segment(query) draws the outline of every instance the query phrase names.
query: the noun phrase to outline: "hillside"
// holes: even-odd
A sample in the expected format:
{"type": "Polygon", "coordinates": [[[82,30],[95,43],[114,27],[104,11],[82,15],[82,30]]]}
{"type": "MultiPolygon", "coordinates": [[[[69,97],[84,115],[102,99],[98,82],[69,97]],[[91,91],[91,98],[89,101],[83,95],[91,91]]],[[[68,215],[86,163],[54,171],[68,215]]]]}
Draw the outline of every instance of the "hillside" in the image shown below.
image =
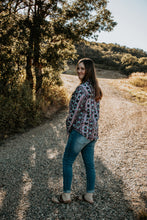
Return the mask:
{"type": "MultiPolygon", "coordinates": [[[[117,44],[112,44],[100,43],[84,41],[80,43],[75,45],[77,51],[78,59],[85,57],[89,57],[93,59],[95,63],[99,65],[99,67],[103,68],[104,69],[112,69],[119,70],[124,74],[129,75],[133,72],[147,72],[147,53],[140,49],[130,48],[124,47],[126,46],[121,46],[117,44]]],[[[78,61],[76,60],[73,62],[75,63],[78,61]]]]}

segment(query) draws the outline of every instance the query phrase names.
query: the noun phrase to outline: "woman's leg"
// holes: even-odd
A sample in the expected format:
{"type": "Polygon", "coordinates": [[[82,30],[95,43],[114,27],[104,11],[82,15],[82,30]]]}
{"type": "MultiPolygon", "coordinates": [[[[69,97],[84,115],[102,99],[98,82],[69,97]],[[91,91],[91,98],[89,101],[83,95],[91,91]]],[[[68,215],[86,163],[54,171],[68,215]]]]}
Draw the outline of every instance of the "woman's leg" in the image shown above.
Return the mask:
{"type": "Polygon", "coordinates": [[[79,153],[90,141],[83,136],[79,133],[77,131],[73,130],[70,135],[66,146],[63,158],[63,189],[64,193],[69,193],[71,192],[72,174],[72,166],[76,158],[79,153]]]}
{"type": "Polygon", "coordinates": [[[86,170],[87,184],[87,193],[93,193],[95,188],[95,173],[94,156],[94,148],[96,141],[92,141],[86,145],[82,150],[82,152],[81,150],[83,160],[85,165],[86,170]]]}

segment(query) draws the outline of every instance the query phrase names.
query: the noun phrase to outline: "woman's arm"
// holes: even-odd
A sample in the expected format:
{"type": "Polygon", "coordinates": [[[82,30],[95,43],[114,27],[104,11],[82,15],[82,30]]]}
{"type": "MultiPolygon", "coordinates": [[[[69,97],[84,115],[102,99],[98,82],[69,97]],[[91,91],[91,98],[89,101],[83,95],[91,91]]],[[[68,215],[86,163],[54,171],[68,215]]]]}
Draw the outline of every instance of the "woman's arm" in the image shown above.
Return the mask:
{"type": "Polygon", "coordinates": [[[77,117],[78,113],[83,109],[84,109],[84,108],[86,101],[86,95],[85,91],[82,86],[78,86],[72,96],[70,101],[69,108],[69,115],[66,120],[66,124],[67,132],[70,133],[72,128],[72,126],[77,117]]]}

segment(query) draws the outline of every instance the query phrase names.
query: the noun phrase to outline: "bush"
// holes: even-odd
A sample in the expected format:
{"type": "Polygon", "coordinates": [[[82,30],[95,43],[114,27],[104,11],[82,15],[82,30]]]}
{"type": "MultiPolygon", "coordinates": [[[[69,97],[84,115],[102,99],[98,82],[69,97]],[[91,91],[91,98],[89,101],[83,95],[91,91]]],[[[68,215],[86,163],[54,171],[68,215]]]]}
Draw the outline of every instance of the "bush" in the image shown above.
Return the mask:
{"type": "Polygon", "coordinates": [[[67,107],[69,100],[66,89],[61,86],[51,84],[49,79],[45,78],[44,77],[43,81],[41,93],[39,96],[40,102],[41,111],[45,114],[47,113],[48,109],[52,106],[53,106],[59,109],[67,107]]]}
{"type": "Polygon", "coordinates": [[[16,133],[17,132],[24,131],[24,129],[31,127],[33,127],[40,123],[42,116],[41,112],[39,110],[39,103],[33,101],[32,98],[32,93],[30,87],[25,83],[20,86],[16,86],[13,88],[11,90],[9,97],[5,97],[4,95],[0,95],[0,110],[1,108],[0,115],[0,128],[1,132],[0,137],[1,138],[10,134],[16,133]]]}
{"type": "Polygon", "coordinates": [[[139,59],[139,63],[143,65],[147,65],[147,57],[142,57],[139,59]]]}
{"type": "Polygon", "coordinates": [[[146,220],[147,218],[147,212],[143,211],[141,211],[137,216],[137,220],[146,220]]]}
{"type": "Polygon", "coordinates": [[[130,55],[132,54],[127,54],[123,55],[121,59],[121,63],[126,66],[132,65],[132,66],[137,64],[137,57],[135,56],[130,55]]]}
{"type": "Polygon", "coordinates": [[[0,95],[0,131],[1,131],[0,135],[0,139],[1,139],[10,135],[18,132],[22,132],[29,128],[39,125],[46,115],[50,111],[52,111],[52,108],[59,110],[60,109],[65,108],[68,104],[69,101],[66,90],[63,87],[56,84],[51,84],[50,80],[44,77],[42,87],[40,94],[38,94],[35,101],[33,101],[32,92],[30,87],[26,82],[20,85],[16,83],[13,87],[9,92],[9,96],[0,95]]]}

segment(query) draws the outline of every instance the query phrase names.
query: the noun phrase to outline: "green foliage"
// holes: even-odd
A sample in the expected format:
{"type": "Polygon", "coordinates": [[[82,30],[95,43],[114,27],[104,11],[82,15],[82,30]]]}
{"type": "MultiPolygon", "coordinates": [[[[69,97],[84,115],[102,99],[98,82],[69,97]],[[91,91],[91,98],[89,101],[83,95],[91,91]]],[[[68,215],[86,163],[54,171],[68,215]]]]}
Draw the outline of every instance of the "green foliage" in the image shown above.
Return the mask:
{"type": "Polygon", "coordinates": [[[5,94],[5,95],[9,96],[9,92],[11,88],[11,84],[19,77],[20,72],[23,72],[25,64],[25,57],[23,51],[23,50],[26,46],[25,42],[23,45],[23,38],[20,31],[19,27],[17,24],[18,20],[19,22],[19,17],[17,21],[14,15],[9,15],[10,12],[7,7],[6,9],[1,12],[0,15],[0,46],[1,50],[0,57],[0,90],[1,94],[5,94]]]}
{"type": "Polygon", "coordinates": [[[130,54],[126,54],[122,56],[121,61],[122,64],[128,66],[129,65],[133,65],[137,64],[137,57],[133,56],[130,54]]]}
{"type": "MultiPolygon", "coordinates": [[[[17,83],[11,87],[11,91],[9,93],[9,98],[8,96],[0,95],[0,128],[1,132],[0,135],[0,139],[5,137],[6,136],[17,132],[21,132],[40,124],[40,123],[43,119],[49,112],[52,107],[56,108],[57,109],[61,109],[67,107],[69,100],[67,93],[67,92],[63,87],[58,85],[53,81],[54,83],[50,80],[45,77],[44,79],[43,77],[43,82],[41,92],[36,96],[36,100],[34,101],[33,102],[32,95],[32,91],[30,87],[30,85],[25,82],[20,84],[17,83]]],[[[57,83],[61,85],[62,83],[61,79],[59,79],[61,80],[57,83]]]]}
{"type": "Polygon", "coordinates": [[[140,63],[138,64],[146,65],[147,67],[147,57],[141,57],[138,62],[140,63]]]}
{"type": "MultiPolygon", "coordinates": [[[[124,74],[129,75],[133,72],[147,72],[147,53],[142,50],[133,48],[133,49],[128,48],[124,46],[123,47],[117,44],[112,44],[100,43],[83,41],[82,43],[76,44],[77,54],[80,56],[77,58],[89,57],[93,59],[95,63],[99,65],[99,67],[106,69],[113,69],[120,70],[124,74]]],[[[77,61],[78,60],[74,61],[77,62],[77,61]]]]}
{"type": "Polygon", "coordinates": [[[39,104],[38,104],[32,100],[32,92],[28,84],[25,83],[20,86],[16,85],[12,88],[11,89],[9,97],[8,96],[0,95],[0,110],[1,108],[0,115],[0,128],[1,132],[0,137],[1,138],[5,135],[7,135],[21,131],[22,131],[27,128],[35,126],[40,122],[42,116],[40,111],[39,110],[39,104]]]}
{"type": "Polygon", "coordinates": [[[35,73],[36,81],[36,88],[37,92],[41,87],[44,71],[47,77],[47,67],[50,71],[59,73],[63,70],[67,60],[75,58],[75,49],[73,43],[80,40],[84,37],[97,37],[96,32],[102,30],[111,31],[116,24],[113,20],[110,11],[107,10],[107,0],[99,0],[93,1],[89,0],[83,1],[76,0],[72,1],[64,1],[60,0],[54,1],[38,1],[32,0],[31,2],[28,0],[15,2],[15,0],[9,1],[4,0],[1,6],[3,12],[1,13],[0,17],[2,33],[2,43],[7,36],[11,42],[10,47],[13,48],[14,60],[13,65],[14,69],[20,69],[20,67],[26,67],[27,80],[29,81],[31,86],[33,87],[33,73],[35,73]]]}
{"type": "Polygon", "coordinates": [[[96,34],[102,30],[107,31],[111,31],[116,24],[113,20],[111,13],[107,9],[107,0],[97,0],[93,1],[89,0],[83,1],[76,0],[72,1],[64,0],[49,1],[41,0],[31,0],[20,1],[10,0],[12,1],[3,0],[0,4],[0,46],[1,50],[0,57],[0,106],[1,110],[0,115],[0,127],[2,136],[38,124],[42,116],[42,106],[48,106],[52,104],[57,105],[65,106],[67,102],[66,94],[61,85],[60,73],[64,71],[66,65],[68,60],[74,60],[77,56],[74,43],[79,41],[86,37],[98,38],[96,34]],[[36,96],[36,100],[32,99],[36,96]]]}

